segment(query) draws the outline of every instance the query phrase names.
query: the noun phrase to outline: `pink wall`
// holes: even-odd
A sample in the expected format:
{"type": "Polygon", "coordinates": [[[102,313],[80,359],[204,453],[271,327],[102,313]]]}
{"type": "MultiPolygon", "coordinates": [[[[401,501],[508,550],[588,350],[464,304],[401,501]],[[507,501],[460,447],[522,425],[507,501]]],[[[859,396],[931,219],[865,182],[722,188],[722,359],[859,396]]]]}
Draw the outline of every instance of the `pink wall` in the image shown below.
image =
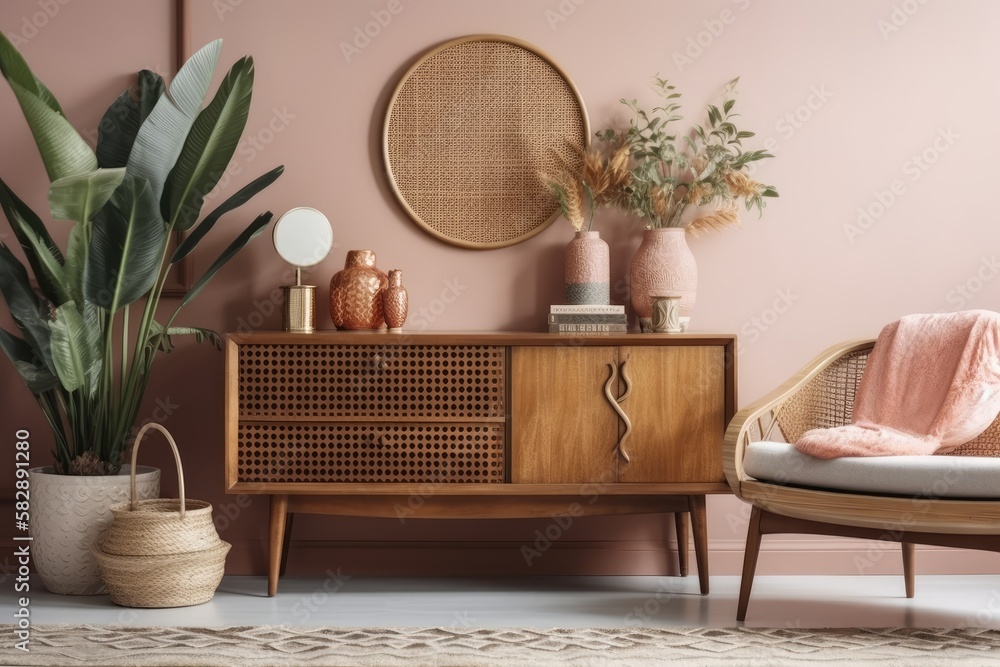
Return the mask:
{"type": "MultiPolygon", "coordinates": [[[[226,66],[247,52],[256,58],[256,92],[245,145],[233,161],[227,193],[278,163],[287,173],[238,219],[226,219],[195,257],[196,272],[204,269],[233,234],[258,210],[313,206],[325,212],[335,226],[336,251],[309,275],[324,286],[351,248],[374,248],[382,268],[402,267],[416,320],[453,284],[462,286],[457,300],[426,320],[429,329],[538,329],[547,305],[561,298],[560,252],[572,233],[562,220],[530,241],[502,250],[475,252],[439,243],[407,219],[386,188],[378,148],[383,111],[390,89],[414,56],[442,40],[473,33],[506,33],[535,44],[564,66],[585,98],[594,129],[625,119],[618,97],[653,101],[645,83],[657,72],[679,84],[691,120],[733,76],[741,76],[742,123],[776,154],[757,174],[782,192],[759,221],[749,214],[743,228],[691,241],[701,274],[695,329],[740,333],[740,404],[744,405],[780,382],[825,346],[841,339],[874,336],[882,324],[908,312],[1000,307],[994,152],[1000,145],[1000,127],[993,121],[1000,99],[994,82],[1000,50],[995,34],[1000,5],[986,0],[926,4],[917,0],[844,0],[833,4],[787,0],[718,0],[695,3],[672,0],[505,0],[357,0],[353,2],[218,0],[193,3],[192,32],[195,46],[222,36],[226,66]],[[402,9],[348,62],[341,46],[396,1],[402,9]],[[859,208],[873,215],[859,225],[859,208]]],[[[0,5],[0,30],[26,39],[21,50],[82,131],[93,131],[105,107],[141,66],[167,73],[172,63],[171,2],[9,0],[0,5]]],[[[164,422],[179,438],[188,467],[190,494],[231,513],[223,536],[237,544],[229,568],[239,573],[261,568],[267,504],[257,499],[244,508],[222,493],[222,354],[190,344],[159,364],[148,394],[146,413],[170,405],[164,422]]],[[[478,561],[432,550],[371,551],[368,543],[401,539],[431,547],[440,540],[505,541],[508,547],[533,539],[534,523],[449,524],[309,518],[295,527],[306,560],[393,573],[406,561],[416,570],[470,571],[478,561]],[[328,538],[359,541],[358,550],[329,551],[321,547],[328,538]]],[[[228,331],[263,314],[266,329],[281,326],[268,294],[287,279],[286,268],[263,237],[222,273],[183,316],[183,322],[228,331]]],[[[671,533],[655,516],[581,521],[566,555],[550,558],[547,570],[576,566],[583,571],[667,572],[656,542],[671,533]],[[622,551],[606,559],[590,540],[619,540],[622,551]]],[[[761,558],[761,571],[848,572],[893,570],[899,557],[863,556],[869,545],[839,540],[776,538],[764,542],[775,554],[761,558]]],[[[39,210],[46,211],[44,171],[7,87],[0,94],[0,174],[39,210]]],[[[714,497],[709,504],[714,573],[738,573],[746,522],[745,507],[730,497],[714,497]]],[[[2,434],[26,426],[34,431],[35,463],[48,463],[43,422],[9,363],[0,364],[2,434]]],[[[640,238],[640,224],[608,212],[597,223],[612,247],[612,280],[621,279],[640,238]]],[[[919,571],[998,571],[996,556],[930,549],[918,562],[919,571]]],[[[480,561],[508,571],[524,570],[517,555],[478,550],[480,561]]],[[[149,448],[149,462],[168,468],[168,457],[149,448]]]]}

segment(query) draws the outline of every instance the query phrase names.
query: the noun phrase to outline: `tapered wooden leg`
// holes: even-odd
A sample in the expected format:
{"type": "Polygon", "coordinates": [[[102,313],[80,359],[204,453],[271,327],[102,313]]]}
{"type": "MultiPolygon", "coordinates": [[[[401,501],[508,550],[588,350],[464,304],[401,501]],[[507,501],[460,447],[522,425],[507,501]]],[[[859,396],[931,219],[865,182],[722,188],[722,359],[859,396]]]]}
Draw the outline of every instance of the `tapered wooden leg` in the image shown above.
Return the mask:
{"type": "Polygon", "coordinates": [[[290,540],[294,518],[295,514],[290,512],[286,514],[286,525],[283,533],[282,548],[279,574],[280,578],[284,576],[286,572],[290,540]]]}
{"type": "Polygon", "coordinates": [[[745,621],[749,599],[755,573],[762,535],[760,531],[761,513],[760,507],[753,506],[748,531],[737,611],[737,621],[745,621]]]}
{"type": "Polygon", "coordinates": [[[902,551],[903,571],[904,577],[906,597],[913,598],[915,591],[914,566],[915,562],[915,543],[901,542],[902,551]]]}
{"type": "Polygon", "coordinates": [[[690,539],[688,517],[690,513],[684,512],[675,512],[674,515],[678,557],[679,575],[683,577],[688,575],[688,547],[690,539]]]}
{"type": "Polygon", "coordinates": [[[276,594],[281,561],[282,549],[285,533],[286,516],[288,501],[287,495],[271,495],[269,533],[269,563],[268,586],[268,597],[276,594]]]}
{"type": "Polygon", "coordinates": [[[688,495],[694,543],[701,595],[707,595],[709,591],[708,546],[706,511],[706,500],[704,495],[688,495]]]}

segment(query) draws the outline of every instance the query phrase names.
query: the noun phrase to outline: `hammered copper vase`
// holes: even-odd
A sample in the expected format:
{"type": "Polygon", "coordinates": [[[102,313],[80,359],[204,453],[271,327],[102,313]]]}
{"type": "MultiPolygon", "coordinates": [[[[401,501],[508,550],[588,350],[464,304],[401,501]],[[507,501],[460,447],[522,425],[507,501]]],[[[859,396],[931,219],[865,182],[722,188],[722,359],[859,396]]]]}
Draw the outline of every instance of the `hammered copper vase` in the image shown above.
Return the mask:
{"type": "Polygon", "coordinates": [[[651,331],[652,296],[674,294],[680,296],[680,317],[688,317],[695,303],[697,284],[697,268],[695,259],[688,246],[685,228],[645,229],[643,240],[631,263],[630,276],[631,304],[640,322],[641,331],[651,331]]]}
{"type": "Polygon", "coordinates": [[[388,286],[383,295],[383,301],[385,321],[389,331],[400,331],[405,323],[408,311],[408,295],[406,290],[402,285],[402,270],[394,269],[388,273],[388,286]]]}
{"type": "Polygon", "coordinates": [[[330,284],[330,309],[334,325],[339,329],[360,330],[381,328],[385,323],[383,303],[383,293],[388,285],[388,279],[385,273],[375,267],[376,255],[372,250],[352,250],[347,253],[345,268],[334,275],[330,284]]]}

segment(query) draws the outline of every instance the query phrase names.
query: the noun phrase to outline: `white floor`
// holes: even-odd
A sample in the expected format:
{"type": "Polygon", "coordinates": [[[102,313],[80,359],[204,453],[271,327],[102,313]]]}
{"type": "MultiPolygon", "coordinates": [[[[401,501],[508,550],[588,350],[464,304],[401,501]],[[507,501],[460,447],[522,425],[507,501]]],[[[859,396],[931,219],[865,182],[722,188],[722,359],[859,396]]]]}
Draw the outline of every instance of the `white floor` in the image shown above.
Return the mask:
{"type": "MultiPolygon", "coordinates": [[[[712,577],[710,596],[698,595],[697,577],[558,577],[514,579],[504,578],[407,578],[339,577],[332,574],[325,578],[283,577],[276,597],[266,597],[266,579],[259,577],[225,577],[212,602],[194,607],[158,610],[130,609],[114,606],[107,596],[65,596],[49,594],[37,579],[32,581],[30,609],[33,624],[80,623],[143,626],[220,626],[273,624],[348,627],[434,626],[439,627],[604,627],[647,626],[734,627],[739,578],[731,576],[712,577]]],[[[772,627],[950,627],[973,626],[1000,629],[1000,576],[917,576],[915,599],[905,599],[901,576],[757,577],[745,625],[772,627]]],[[[14,601],[4,594],[1,614],[10,620],[14,601]]]]}

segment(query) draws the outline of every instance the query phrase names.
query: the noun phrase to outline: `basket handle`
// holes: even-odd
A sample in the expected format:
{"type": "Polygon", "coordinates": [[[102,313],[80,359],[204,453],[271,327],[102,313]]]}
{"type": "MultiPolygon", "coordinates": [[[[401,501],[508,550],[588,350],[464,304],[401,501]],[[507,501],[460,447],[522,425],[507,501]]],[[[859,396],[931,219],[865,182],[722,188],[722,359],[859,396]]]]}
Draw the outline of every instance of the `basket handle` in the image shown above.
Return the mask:
{"type": "Polygon", "coordinates": [[[130,484],[130,511],[137,511],[136,484],[136,466],[137,456],[141,440],[149,429],[154,428],[162,433],[173,450],[178,478],[180,502],[180,518],[183,519],[185,514],[185,501],[184,476],[179,451],[174,440],[168,431],[158,423],[150,422],[143,426],[138,433],[134,442],[131,461],[130,484]]]}

